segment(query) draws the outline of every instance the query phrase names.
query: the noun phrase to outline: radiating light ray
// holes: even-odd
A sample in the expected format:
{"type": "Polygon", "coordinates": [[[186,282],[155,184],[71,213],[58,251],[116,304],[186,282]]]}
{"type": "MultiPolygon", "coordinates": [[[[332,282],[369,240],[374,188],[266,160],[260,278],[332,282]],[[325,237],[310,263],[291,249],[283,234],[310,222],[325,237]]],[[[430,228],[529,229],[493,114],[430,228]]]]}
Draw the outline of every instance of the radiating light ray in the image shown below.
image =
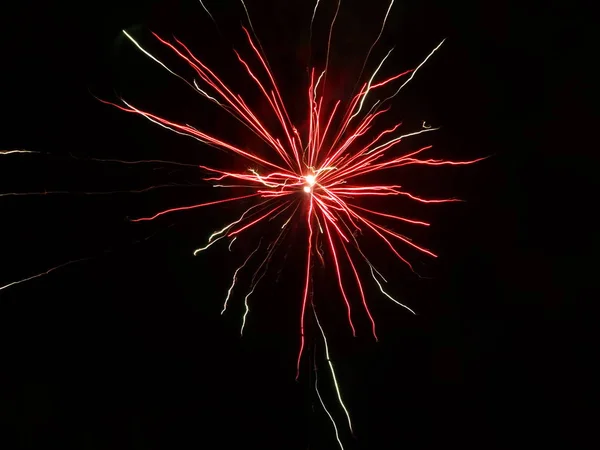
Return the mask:
{"type": "Polygon", "coordinates": [[[307,257],[305,283],[300,318],[300,328],[301,342],[297,360],[296,381],[299,377],[301,359],[303,354],[305,338],[304,329],[304,323],[306,306],[310,284],[311,274],[311,258],[313,242],[312,243],[313,231],[312,225],[313,205],[313,194],[310,194],[309,207],[307,218],[308,230],[307,257]]]}
{"type": "Polygon", "coordinates": [[[330,53],[333,30],[339,11],[341,3],[341,0],[338,0],[336,10],[330,26],[327,47],[326,61],[324,70],[325,78],[323,82],[323,90],[327,89],[326,88],[327,72],[329,63],[329,59],[330,53]]]}
{"type": "Polygon", "coordinates": [[[338,428],[333,417],[328,410],[322,398],[318,389],[318,376],[316,368],[316,363],[315,366],[315,390],[322,406],[331,421],[334,428],[336,439],[339,445],[341,450],[345,450],[340,439],[339,435],[338,428]]]}
{"type": "MultiPolygon", "coordinates": [[[[252,21],[248,10],[244,1],[240,0],[241,3],[243,7],[250,26],[250,28],[258,43],[264,57],[266,58],[266,54],[265,53],[259,40],[257,34],[254,29],[252,21]]],[[[268,61],[266,65],[268,66],[268,61]]],[[[269,66],[269,70],[270,72],[270,68],[269,66]]]]}
{"type": "Polygon", "coordinates": [[[231,232],[227,235],[230,237],[240,233],[249,228],[253,226],[263,220],[274,212],[281,208],[284,204],[282,204],[270,210],[266,213],[253,221],[251,223],[247,224],[242,227],[231,232]]]}
{"type": "MultiPolygon", "coordinates": [[[[125,35],[139,50],[151,59],[157,63],[170,73],[187,84],[189,86],[193,88],[195,87],[191,84],[183,77],[173,71],[167,66],[151,54],[144,49],[131,35],[124,30],[122,31],[125,35]]],[[[208,95],[207,98],[211,98],[208,95]]]]}
{"type": "MultiPolygon", "coordinates": [[[[226,233],[235,225],[239,224],[245,217],[249,212],[267,203],[269,201],[265,201],[253,206],[249,208],[237,219],[229,224],[225,226],[220,230],[213,232],[209,237],[207,245],[194,251],[194,256],[197,256],[197,254],[209,248],[218,241],[223,238],[228,237],[226,233]]],[[[235,236],[228,247],[230,247],[233,242],[236,238],[235,236]]]]}
{"type": "Polygon", "coordinates": [[[36,154],[41,152],[26,150],[20,149],[16,149],[14,150],[0,150],[0,155],[20,154],[36,154]]]}
{"type": "Polygon", "coordinates": [[[402,217],[396,215],[388,214],[376,211],[361,207],[357,205],[353,205],[353,207],[364,211],[373,214],[384,217],[409,223],[417,225],[430,226],[430,224],[426,222],[414,220],[402,217]]]}
{"type": "Polygon", "coordinates": [[[374,148],[369,150],[366,154],[369,154],[388,146],[392,144],[400,142],[401,140],[409,137],[414,136],[428,132],[439,130],[439,128],[430,128],[425,129],[399,136],[389,141],[374,148]]]}
{"type": "Polygon", "coordinates": [[[132,219],[133,222],[150,221],[155,219],[163,215],[175,212],[195,209],[203,207],[235,201],[256,196],[260,194],[250,194],[243,196],[234,198],[230,198],[221,200],[199,204],[168,209],[155,214],[155,215],[149,217],[145,217],[136,219],[132,219]]]}
{"type": "Polygon", "coordinates": [[[300,205],[300,203],[299,202],[293,212],[282,226],[281,229],[284,229],[289,223],[294,216],[295,216],[296,212],[300,205]]]}
{"type": "Polygon", "coordinates": [[[124,108],[109,102],[104,102],[112,105],[124,111],[132,113],[136,113],[143,116],[152,122],[177,133],[186,136],[191,137],[205,144],[218,148],[229,150],[256,163],[263,164],[282,171],[286,171],[276,164],[241,149],[221,140],[204,133],[188,125],[180,125],[154,115],[135,108],[122,100],[130,109],[124,108]]]}
{"type": "Polygon", "coordinates": [[[364,292],[360,278],[360,276],[356,268],[352,258],[349,253],[347,248],[342,242],[342,247],[344,250],[347,257],[349,263],[355,276],[356,282],[358,286],[361,299],[366,312],[372,325],[372,333],[376,341],[379,341],[376,331],[376,325],[373,317],[369,309],[364,292]]]}
{"type": "Polygon", "coordinates": [[[343,402],[339,386],[331,358],[329,352],[328,342],[322,326],[318,318],[314,304],[313,305],[313,312],[318,326],[322,335],[324,343],[326,359],[328,363],[336,391],[338,400],[346,415],[350,431],[354,433],[351,420],[350,415],[347,408],[343,402]]]}
{"type": "MultiPolygon", "coordinates": [[[[233,105],[228,106],[221,103],[213,97],[208,94],[198,86],[195,80],[192,85],[186,80],[169,69],[167,66],[141,47],[130,35],[123,31],[137,47],[154,60],[164,67],[171,73],[175,75],[210,100],[217,104],[257,135],[264,140],[265,136],[260,133],[260,130],[257,130],[255,124],[250,122],[248,118],[243,111],[239,109],[239,106],[233,105]],[[243,115],[240,118],[239,114],[243,115]]],[[[180,130],[181,126],[157,118],[136,109],[122,100],[128,106],[133,110],[128,112],[136,112],[142,115],[148,119],[164,128],[168,129],[182,135],[186,135],[209,145],[215,146],[215,142],[208,142],[202,139],[193,133],[187,133],[180,130]]],[[[155,34],[160,41],[174,50],[177,54],[183,58],[196,69],[199,69],[196,66],[172,45],[161,39],[155,34]]],[[[120,107],[109,102],[105,102],[99,99],[101,101],[116,106],[121,109],[120,107]]],[[[191,54],[187,48],[181,44],[186,51],[191,54]]],[[[225,85],[217,78],[218,81],[227,89],[225,85]]],[[[205,75],[201,74],[206,81],[205,75]]],[[[217,92],[222,92],[217,88],[217,92]]]]}
{"type": "MultiPolygon", "coordinates": [[[[274,220],[279,216],[283,214],[290,208],[293,206],[293,202],[289,201],[285,203],[288,205],[286,206],[281,210],[274,215],[269,218],[269,222],[274,220]]],[[[284,228],[283,226],[282,229],[284,228]]]]}
{"type": "Polygon", "coordinates": [[[207,8],[202,1],[203,0],[199,0],[200,3],[202,7],[208,15],[213,22],[214,23],[216,24],[216,22],[214,18],[210,12],[207,8]]]}
{"type": "Polygon", "coordinates": [[[409,78],[402,84],[394,94],[382,101],[382,103],[392,99],[413,79],[417,72],[429,59],[442,45],[446,41],[443,39],[430,53],[414,70],[411,74],[409,78]]]}
{"type": "Polygon", "coordinates": [[[361,99],[358,110],[350,117],[348,123],[355,117],[359,114],[362,109],[364,103],[371,88],[372,83],[377,74],[393,50],[393,48],[388,51],[388,52],[382,60],[372,75],[367,83],[367,86],[361,99]]]}
{"type": "MultiPolygon", "coordinates": [[[[391,0],[385,15],[383,21],[380,31],[377,37],[370,47],[364,60],[357,82],[357,84],[359,83],[367,63],[372,52],[374,48],[379,41],[382,35],[390,12],[394,3],[394,0],[391,0]]],[[[355,85],[354,91],[357,89],[355,85]]]]}
{"type": "MultiPolygon", "coordinates": [[[[47,270],[31,276],[15,281],[9,283],[0,287],[0,291],[7,289],[13,286],[19,285],[32,280],[49,275],[52,273],[70,265],[95,259],[107,254],[117,251],[118,249],[113,248],[111,249],[107,249],[94,255],[73,260],[54,266],[47,270]]],[[[135,245],[147,241],[156,235],[158,231],[141,239],[134,240],[131,244],[135,245]]]]}
{"type": "Polygon", "coordinates": [[[312,42],[312,32],[314,21],[316,14],[318,6],[319,6],[320,0],[317,0],[314,8],[310,23],[309,34],[309,44],[313,43],[312,42]]]}
{"type": "Polygon", "coordinates": [[[214,240],[209,240],[208,244],[207,244],[203,247],[196,249],[193,254],[195,256],[199,253],[206,250],[220,240],[228,236],[224,235],[219,237],[214,240]]]}
{"type": "Polygon", "coordinates": [[[66,190],[54,191],[50,190],[46,191],[28,192],[22,192],[0,193],[0,197],[18,197],[35,196],[58,195],[88,196],[99,195],[128,194],[135,194],[144,193],[158,189],[164,188],[181,187],[199,187],[205,185],[189,184],[184,184],[171,183],[167,184],[157,185],[140,189],[105,191],[70,191],[66,190]]]}
{"type": "Polygon", "coordinates": [[[248,300],[254,291],[256,287],[264,275],[264,272],[255,283],[253,283],[250,290],[247,294],[244,299],[245,311],[243,315],[241,328],[240,333],[241,337],[243,334],[248,314],[250,310],[248,300]]]}
{"type": "Polygon", "coordinates": [[[325,222],[326,232],[327,237],[330,245],[331,254],[334,261],[338,283],[340,290],[346,306],[347,314],[348,321],[352,331],[353,336],[356,336],[356,331],[352,320],[351,313],[351,307],[344,288],[344,284],[342,280],[341,272],[339,262],[335,248],[336,248],[334,243],[333,238],[328,228],[327,222],[325,222]]]}
{"type": "Polygon", "coordinates": [[[62,264],[53,267],[45,271],[26,278],[9,283],[0,287],[0,291],[7,289],[13,286],[17,285],[42,277],[62,268],[76,263],[81,262],[88,260],[93,259],[93,257],[86,257],[80,259],[72,260],[62,264]]]}
{"type": "Polygon", "coordinates": [[[71,158],[76,160],[91,161],[99,162],[118,163],[127,165],[150,164],[172,165],[179,166],[194,168],[199,168],[198,164],[185,163],[165,160],[149,159],[151,160],[126,160],[114,159],[110,158],[108,159],[87,157],[83,158],[72,154],[70,154],[71,158]]]}
{"type": "Polygon", "coordinates": [[[248,262],[257,251],[260,247],[262,240],[260,240],[258,245],[253,252],[251,252],[245,260],[242,265],[237,268],[232,278],[232,282],[230,287],[228,290],[221,313],[221,316],[226,311],[229,300],[232,292],[234,288],[237,281],[237,277],[240,270],[243,269],[248,262]]]}
{"type": "Polygon", "coordinates": [[[416,312],[412,309],[406,305],[400,302],[395,299],[384,290],[381,284],[377,278],[375,274],[373,266],[370,266],[371,273],[373,278],[377,284],[381,292],[387,297],[395,303],[403,307],[409,311],[416,316],[416,312]]]}
{"type": "Polygon", "coordinates": [[[215,103],[222,107],[224,109],[230,111],[227,107],[211,96],[198,86],[197,81],[193,79],[193,85],[197,90],[199,92],[204,96],[215,103]]]}
{"type": "Polygon", "coordinates": [[[250,290],[244,299],[245,311],[243,317],[241,329],[240,333],[243,337],[243,333],[246,322],[247,316],[250,310],[248,300],[262,279],[268,271],[269,266],[272,256],[280,242],[282,236],[285,231],[286,230],[282,229],[276,239],[271,243],[267,249],[267,254],[257,269],[252,278],[250,285],[250,290]],[[259,273],[260,273],[260,277],[256,278],[259,273]]]}

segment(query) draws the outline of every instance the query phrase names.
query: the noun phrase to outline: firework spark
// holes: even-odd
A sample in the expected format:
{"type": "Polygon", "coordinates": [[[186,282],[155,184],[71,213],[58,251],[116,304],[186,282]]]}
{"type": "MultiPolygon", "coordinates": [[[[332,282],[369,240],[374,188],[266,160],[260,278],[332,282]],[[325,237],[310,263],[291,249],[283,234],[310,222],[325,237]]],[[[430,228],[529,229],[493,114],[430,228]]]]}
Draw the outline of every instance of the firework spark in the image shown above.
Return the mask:
{"type": "Polygon", "coordinates": [[[74,264],[92,259],[92,257],[85,257],[87,258],[82,258],[75,260],[69,261],[65,263],[55,266],[43,272],[24,278],[20,280],[14,281],[0,287],[0,291],[7,289],[11,287],[48,275],[53,272],[63,268],[74,264]]]}
{"type": "Polygon", "coordinates": [[[0,155],[23,154],[34,154],[38,153],[38,152],[27,150],[16,149],[14,150],[0,150],[0,155]]]}

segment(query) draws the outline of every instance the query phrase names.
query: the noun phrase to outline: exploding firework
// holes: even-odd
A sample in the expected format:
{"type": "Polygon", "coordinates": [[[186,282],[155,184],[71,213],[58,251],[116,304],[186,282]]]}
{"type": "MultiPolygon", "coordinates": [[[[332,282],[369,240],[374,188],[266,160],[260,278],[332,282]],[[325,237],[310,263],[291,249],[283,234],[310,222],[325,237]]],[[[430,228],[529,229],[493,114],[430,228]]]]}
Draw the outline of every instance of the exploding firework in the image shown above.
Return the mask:
{"type": "MultiPolygon", "coordinates": [[[[303,237],[303,285],[298,287],[298,349],[296,372],[298,378],[308,335],[307,316],[310,308],[315,319],[317,336],[321,335],[325,354],[337,396],[351,432],[352,424],[348,410],[343,401],[330,356],[325,331],[317,315],[318,299],[313,299],[313,272],[319,261],[326,270],[325,260],[331,261],[331,275],[336,281],[352,335],[356,335],[349,292],[356,290],[363,310],[370,322],[372,335],[377,339],[376,323],[366,297],[365,283],[373,283],[385,297],[414,314],[412,309],[394,298],[383,289],[385,279],[376,267],[363,243],[367,240],[377,240],[412,271],[414,267],[403,254],[403,248],[410,248],[434,258],[434,253],[389,227],[389,223],[400,222],[416,227],[429,226],[426,222],[372,207],[368,200],[375,197],[403,197],[413,201],[427,204],[459,201],[455,199],[426,199],[405,190],[400,185],[372,182],[384,171],[412,165],[438,166],[472,164],[480,159],[456,162],[421,157],[431,146],[413,148],[401,146],[409,137],[438,130],[425,124],[419,129],[399,134],[400,122],[386,129],[378,125],[389,110],[389,104],[415,76],[419,70],[442,45],[444,40],[432,50],[416,68],[383,79],[377,75],[392,52],[388,52],[369,75],[359,79],[355,93],[348,99],[332,99],[326,87],[331,39],[340,6],[340,0],[328,29],[327,56],[324,67],[309,67],[304,99],[307,113],[307,132],[293,122],[284,102],[275,77],[252,24],[248,9],[242,1],[248,24],[242,28],[250,52],[246,57],[234,50],[240,69],[260,91],[271,115],[266,119],[182,42],[175,38],[169,40],[153,33],[158,42],[171,51],[195,72],[196,78],[190,82],[142,47],[130,33],[123,32],[140,51],[246,127],[265,144],[259,151],[215,136],[190,125],[175,122],[138,108],[123,100],[121,104],[108,103],[126,112],[139,115],[163,127],[234,155],[249,169],[242,171],[201,165],[197,168],[210,175],[205,178],[225,194],[218,200],[163,210],[148,217],[136,218],[134,222],[155,220],[167,214],[250,199],[255,201],[235,219],[210,235],[205,245],[194,252],[198,254],[221,242],[231,250],[234,241],[251,235],[250,230],[259,228],[268,222],[277,223],[278,231],[270,238],[262,238],[234,272],[224,300],[222,312],[226,311],[241,272],[253,263],[257,267],[244,296],[245,311],[241,320],[242,334],[249,311],[249,299],[268,270],[269,263],[291,224],[301,219],[306,225],[306,233],[303,237]],[[390,89],[392,95],[377,99],[376,94],[390,89]],[[274,118],[278,125],[274,128],[266,123],[274,118]],[[360,272],[359,260],[369,271],[360,272]],[[271,240],[263,253],[263,240],[271,240]]],[[[382,34],[394,2],[391,0],[383,18],[379,34],[369,49],[363,68],[382,34]]],[[[339,445],[338,427],[323,401],[315,382],[316,393],[334,426],[339,445]]],[[[316,0],[310,25],[311,32],[320,2],[316,0]]],[[[206,6],[200,2],[207,14],[215,21],[206,6]]]]}

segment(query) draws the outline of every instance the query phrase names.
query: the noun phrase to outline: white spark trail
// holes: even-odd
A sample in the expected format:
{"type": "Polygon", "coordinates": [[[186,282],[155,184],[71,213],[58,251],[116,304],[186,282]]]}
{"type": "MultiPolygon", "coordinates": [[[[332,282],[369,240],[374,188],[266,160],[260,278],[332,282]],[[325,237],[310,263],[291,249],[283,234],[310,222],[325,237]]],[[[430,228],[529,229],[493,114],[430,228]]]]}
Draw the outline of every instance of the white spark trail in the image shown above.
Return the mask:
{"type": "Polygon", "coordinates": [[[14,150],[4,150],[0,151],[0,155],[20,154],[26,153],[35,154],[39,153],[40,152],[27,150],[16,149],[14,150]]]}
{"type": "Polygon", "coordinates": [[[249,255],[241,266],[235,271],[232,279],[232,283],[227,293],[227,295],[224,304],[222,312],[221,310],[221,316],[226,311],[227,305],[232,291],[234,287],[237,280],[237,275],[240,270],[245,266],[250,259],[258,250],[261,244],[261,240],[256,249],[251,253],[249,255]]]}
{"type": "Polygon", "coordinates": [[[235,236],[231,241],[228,247],[228,249],[231,253],[232,249],[233,248],[231,248],[233,244],[233,243],[237,238],[237,236],[235,236]]]}
{"type": "Polygon", "coordinates": [[[335,432],[336,438],[341,450],[345,450],[340,439],[338,430],[334,420],[332,416],[328,410],[327,409],[318,389],[318,377],[316,369],[315,372],[315,389],[320,402],[331,421],[333,425],[335,432]]]}
{"type": "Polygon", "coordinates": [[[216,22],[214,18],[210,12],[207,8],[202,1],[203,0],[199,0],[200,3],[203,8],[209,16],[213,22],[214,23],[216,24],[216,22]]]}
{"type": "Polygon", "coordinates": [[[378,36],[371,46],[366,56],[354,89],[355,92],[356,88],[361,78],[369,58],[371,54],[373,49],[381,37],[385,27],[388,16],[394,3],[394,0],[391,0],[390,5],[389,3],[388,9],[384,18],[380,32],[378,36]]]}
{"type": "Polygon", "coordinates": [[[331,23],[329,33],[327,51],[325,68],[324,70],[325,78],[323,84],[323,91],[324,93],[326,87],[327,73],[331,46],[331,42],[333,30],[339,11],[341,2],[341,0],[338,0],[337,8],[336,9],[335,14],[331,23]]]}
{"type": "Polygon", "coordinates": [[[433,128],[429,127],[431,128],[426,128],[418,131],[410,133],[394,138],[389,141],[374,148],[366,152],[365,155],[368,155],[382,148],[399,141],[405,138],[417,135],[428,132],[436,131],[440,129],[441,128],[433,128]]]}
{"type": "Polygon", "coordinates": [[[372,82],[382,66],[393,50],[393,48],[389,50],[389,51],[380,63],[369,80],[364,94],[361,100],[358,110],[352,115],[348,121],[348,124],[355,117],[359,114],[362,109],[364,103],[369,92],[371,88],[372,82]]]}
{"type": "MultiPolygon", "coordinates": [[[[373,278],[377,284],[381,292],[387,297],[395,303],[403,307],[412,313],[412,314],[417,315],[417,313],[409,307],[403,304],[395,299],[386,292],[384,290],[381,284],[377,279],[373,270],[373,266],[370,266],[371,272],[373,278]]],[[[385,282],[385,277],[384,279],[382,275],[382,277],[385,282]]]]}
{"type": "Polygon", "coordinates": [[[241,325],[240,335],[243,336],[243,332],[245,327],[247,316],[250,310],[248,302],[249,297],[251,296],[254,291],[256,287],[264,276],[266,272],[265,270],[258,279],[252,286],[250,291],[249,292],[245,297],[244,301],[245,309],[246,307],[245,312],[243,316],[242,327],[241,325]]]}
{"type": "Polygon", "coordinates": [[[342,399],[341,394],[335,373],[331,359],[329,354],[328,343],[323,329],[321,325],[317,315],[316,310],[313,304],[313,310],[317,323],[322,335],[324,342],[325,347],[326,359],[330,368],[335,387],[339,402],[343,409],[346,415],[350,431],[354,434],[350,416],[348,411],[342,399]]]}
{"type": "Polygon", "coordinates": [[[428,60],[442,45],[445,41],[447,39],[443,39],[430,53],[414,70],[411,74],[409,78],[403,83],[393,95],[385,99],[382,103],[385,103],[386,101],[391,99],[395,97],[401,90],[404,86],[405,86],[413,79],[417,72],[428,60]]]}
{"type": "Polygon", "coordinates": [[[73,260],[51,268],[45,271],[29,277],[16,281],[12,282],[0,287],[0,291],[4,290],[12,286],[20,284],[40,277],[50,274],[50,273],[59,269],[78,262],[82,262],[87,260],[92,259],[92,257],[80,258],[82,259],[73,260]]]}

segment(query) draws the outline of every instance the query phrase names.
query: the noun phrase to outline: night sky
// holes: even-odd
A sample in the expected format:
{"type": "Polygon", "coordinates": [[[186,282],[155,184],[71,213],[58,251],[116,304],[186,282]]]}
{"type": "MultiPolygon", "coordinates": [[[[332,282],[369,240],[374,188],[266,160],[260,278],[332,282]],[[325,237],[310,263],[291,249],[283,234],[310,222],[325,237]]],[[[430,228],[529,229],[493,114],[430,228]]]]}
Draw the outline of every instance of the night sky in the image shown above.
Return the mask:
{"type": "MultiPolygon", "coordinates": [[[[121,33],[124,28],[169,65],[187,74],[185,66],[154,42],[150,32],[181,39],[251,101],[261,103],[230,49],[244,48],[240,25],[244,13],[237,1],[206,1],[220,27],[217,31],[196,0],[142,0],[42,3],[26,0],[3,11],[0,149],[23,148],[43,154],[0,156],[0,192],[67,191],[71,194],[0,197],[0,286],[44,271],[63,262],[89,258],[0,293],[0,447],[4,449],[185,449],[189,448],[336,449],[334,431],[314,392],[313,353],[309,347],[299,382],[294,381],[302,282],[304,227],[295,225],[271,271],[253,295],[247,329],[239,338],[244,292],[239,289],[226,315],[219,315],[231,275],[256,240],[240,243],[237,254],[216,248],[195,258],[192,254],[216,228],[241,212],[240,207],[226,206],[170,215],[146,224],[126,220],[217,197],[195,169],[148,165],[135,167],[89,159],[161,159],[197,164],[240,165],[234,158],[97,101],[123,98],[142,108],[253,146],[254,142],[243,129],[138,51],[121,33]],[[139,193],[88,195],[81,192],[128,191],[165,183],[193,184],[139,193]]],[[[373,58],[380,59],[391,46],[396,47],[383,76],[415,67],[444,37],[448,41],[395,100],[390,118],[418,128],[423,120],[443,129],[405,145],[434,144],[433,157],[461,160],[490,156],[484,163],[458,168],[403,169],[384,176],[425,196],[459,197],[465,203],[426,206],[401,203],[433,226],[410,235],[441,256],[435,259],[407,251],[423,279],[384,253],[377,262],[389,276],[389,289],[419,313],[414,317],[370,289],[370,303],[378,325],[380,342],[374,342],[366,319],[356,307],[357,338],[351,336],[331,272],[317,270],[315,302],[321,305],[340,384],[356,428],[355,439],[345,430],[319,348],[316,355],[320,389],[340,422],[346,449],[514,448],[531,447],[580,448],[592,419],[586,409],[592,359],[591,316],[581,317],[593,268],[585,235],[592,227],[583,214],[592,206],[570,192],[591,192],[587,177],[594,169],[575,130],[590,125],[581,118],[590,85],[576,73],[584,57],[580,39],[591,32],[577,22],[573,3],[453,2],[429,1],[396,2],[373,58]]],[[[248,8],[293,117],[304,127],[308,28],[314,2],[247,0],[248,8]]],[[[378,32],[388,1],[343,1],[332,42],[330,91],[335,98],[349,95],[365,54],[378,32]]],[[[328,20],[336,2],[322,0],[313,38],[313,58],[323,60],[328,20]]]]}

